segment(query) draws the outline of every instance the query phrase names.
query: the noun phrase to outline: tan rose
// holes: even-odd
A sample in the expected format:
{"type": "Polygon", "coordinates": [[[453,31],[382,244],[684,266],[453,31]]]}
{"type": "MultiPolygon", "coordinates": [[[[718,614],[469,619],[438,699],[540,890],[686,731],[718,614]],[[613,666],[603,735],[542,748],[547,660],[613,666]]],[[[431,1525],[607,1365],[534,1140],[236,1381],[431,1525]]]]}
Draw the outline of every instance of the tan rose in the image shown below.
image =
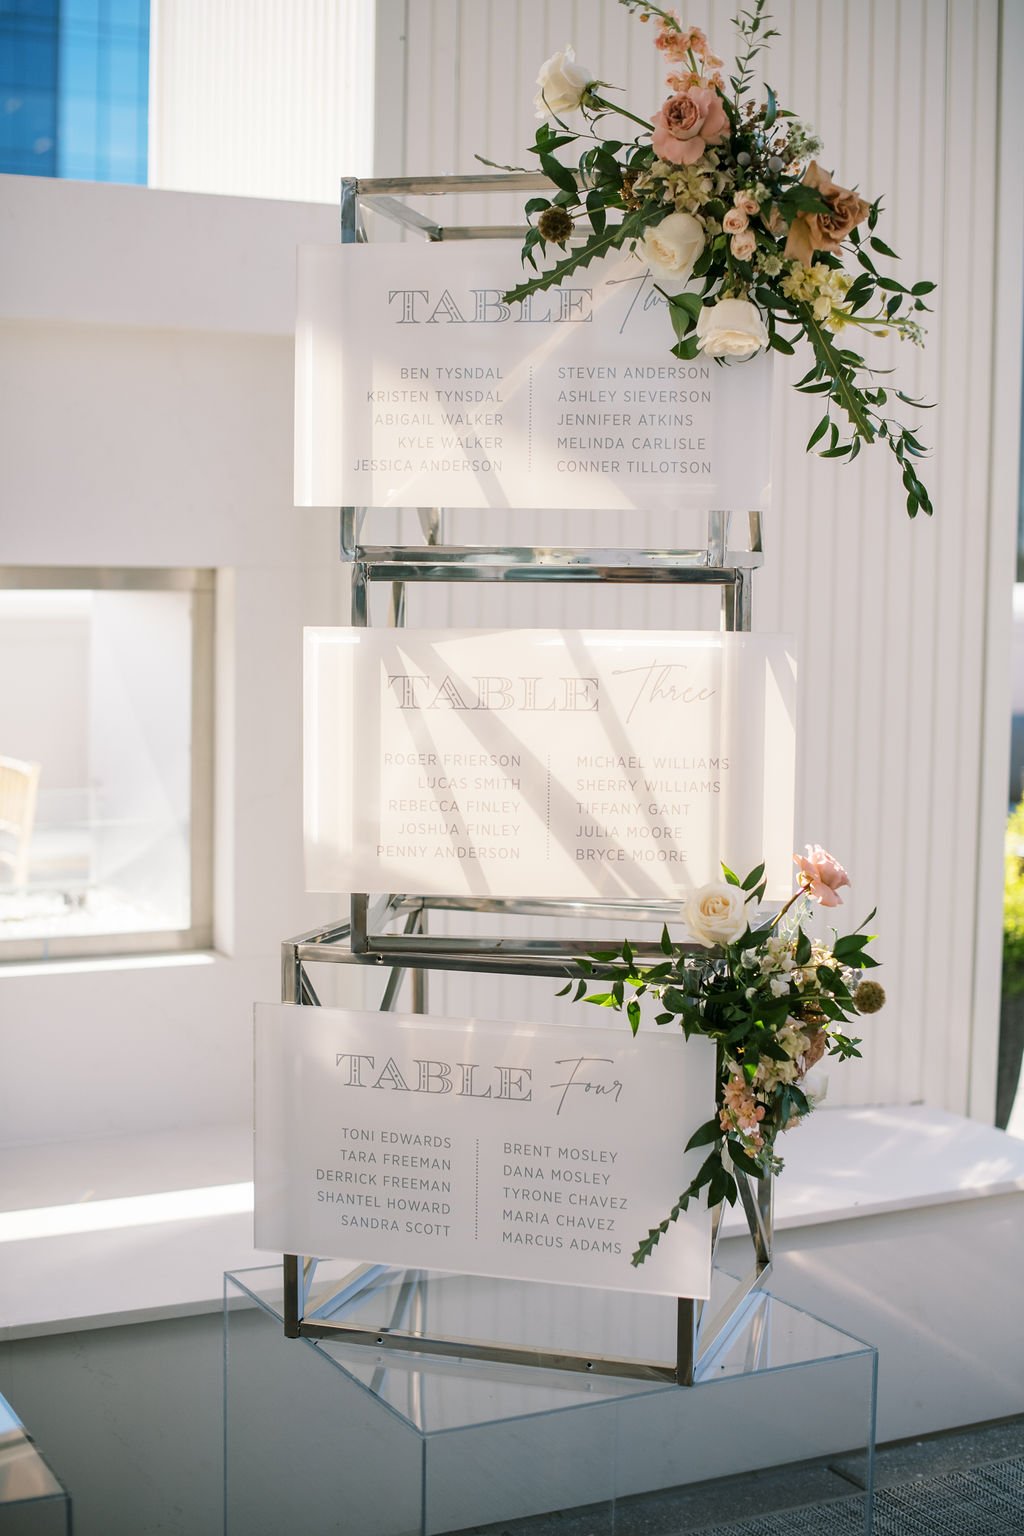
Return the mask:
{"type": "Polygon", "coordinates": [[[784,254],[789,259],[795,259],[808,266],[816,250],[836,254],[852,229],[866,218],[869,212],[869,204],[852,191],[833,182],[828,174],[820,169],[815,161],[811,161],[804,174],[803,185],[819,192],[828,207],[828,213],[798,213],[790,227],[784,254]]]}
{"type": "Polygon", "coordinates": [[[726,212],[722,221],[723,230],[727,233],[735,235],[747,229],[749,221],[746,213],[738,207],[734,207],[726,212]]]}
{"type": "Polygon", "coordinates": [[[760,210],[759,205],[755,198],[748,193],[738,192],[734,198],[734,205],[750,218],[759,215],[760,210]]]}

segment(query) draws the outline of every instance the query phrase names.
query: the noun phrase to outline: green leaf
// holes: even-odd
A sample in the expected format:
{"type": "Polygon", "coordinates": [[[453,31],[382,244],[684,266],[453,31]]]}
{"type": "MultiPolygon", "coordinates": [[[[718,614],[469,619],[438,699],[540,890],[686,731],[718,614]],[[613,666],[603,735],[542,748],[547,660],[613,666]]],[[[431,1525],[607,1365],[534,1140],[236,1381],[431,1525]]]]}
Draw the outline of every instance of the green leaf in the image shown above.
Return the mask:
{"type": "Polygon", "coordinates": [[[627,1016],[633,1036],[635,1037],[638,1031],[641,1020],[641,1009],[639,1003],[632,999],[627,1006],[627,1016]]]}
{"type": "Polygon", "coordinates": [[[766,131],[774,125],[778,115],[778,107],[776,98],[772,89],[766,85],[765,88],[767,99],[767,104],[764,119],[764,127],[766,131]]]}
{"type": "Polygon", "coordinates": [[[935,290],[936,286],[935,282],[929,282],[925,281],[914,284],[910,289],[910,294],[916,297],[922,296],[935,290]]]}
{"type": "Polygon", "coordinates": [[[800,310],[806,329],[816,353],[834,382],[835,397],[850,419],[858,433],[869,443],[873,442],[875,434],[871,424],[860,402],[859,393],[848,379],[844,365],[823,328],[815,319],[813,313],[807,305],[801,305],[800,310]]]}
{"type": "Polygon", "coordinates": [[[555,994],[556,997],[562,997],[568,994],[572,988],[572,982],[570,981],[555,994]]]}
{"type": "Polygon", "coordinates": [[[591,191],[588,195],[586,201],[587,210],[594,233],[598,235],[603,234],[606,224],[606,215],[604,209],[604,200],[602,194],[596,191],[591,191]]]}
{"type": "Polygon", "coordinates": [[[750,872],[742,882],[742,889],[745,891],[751,891],[760,881],[765,872],[765,865],[763,862],[750,872]]]}
{"type": "Polygon", "coordinates": [[[582,1000],[586,993],[588,984],[585,979],[581,979],[578,984],[572,1001],[577,1002],[582,1000]]]}
{"type": "Polygon", "coordinates": [[[801,927],[798,931],[798,937],[794,955],[795,961],[798,966],[802,966],[810,960],[812,953],[812,944],[810,939],[801,927]]]}
{"type": "Polygon", "coordinates": [[[662,1000],[666,1008],[674,1014],[682,1013],[689,1005],[685,995],[674,987],[670,987],[665,990],[662,1000]]]}
{"type": "Polygon", "coordinates": [[[723,862],[721,866],[723,874],[728,884],[739,886],[741,883],[739,877],[723,862]]]}
{"type": "Polygon", "coordinates": [[[805,451],[810,452],[821,439],[827,430],[829,425],[829,418],[826,414],[819,422],[807,442],[805,451]]]}
{"type": "Polygon", "coordinates": [[[763,1169],[747,1153],[744,1149],[730,1138],[727,1142],[728,1155],[737,1168],[754,1178],[761,1179],[763,1175],[763,1169]]]}
{"type": "Polygon", "coordinates": [[[542,153],[540,157],[540,166],[545,175],[562,191],[568,193],[572,199],[576,200],[578,193],[576,178],[572,170],[565,166],[550,154],[542,153]]]}
{"type": "Polygon", "coordinates": [[[878,237],[872,235],[869,240],[869,243],[874,250],[882,255],[895,260],[899,260],[897,253],[893,250],[878,237]]]}
{"type": "Polygon", "coordinates": [[[660,942],[660,946],[663,953],[670,956],[673,954],[673,945],[666,925],[663,926],[660,942]]]}
{"type": "Polygon", "coordinates": [[[700,295],[687,292],[668,296],[668,302],[672,310],[683,310],[694,323],[698,320],[703,306],[703,300],[700,295]]]}
{"type": "Polygon", "coordinates": [[[586,266],[597,257],[619,247],[626,239],[639,237],[647,221],[646,216],[637,211],[628,215],[617,225],[606,230],[602,236],[592,236],[582,245],[550,269],[503,294],[506,303],[520,302],[532,292],[539,291],[558,285],[572,272],[586,266]]]}
{"type": "Polygon", "coordinates": [[[692,360],[696,358],[699,352],[698,339],[694,333],[679,342],[671,350],[672,354],[682,360],[692,360]]]}
{"type": "Polygon", "coordinates": [[[713,1117],[704,1123],[695,1131],[686,1144],[684,1151],[688,1151],[706,1145],[722,1138],[723,1134],[717,1117],[713,1117]]]}

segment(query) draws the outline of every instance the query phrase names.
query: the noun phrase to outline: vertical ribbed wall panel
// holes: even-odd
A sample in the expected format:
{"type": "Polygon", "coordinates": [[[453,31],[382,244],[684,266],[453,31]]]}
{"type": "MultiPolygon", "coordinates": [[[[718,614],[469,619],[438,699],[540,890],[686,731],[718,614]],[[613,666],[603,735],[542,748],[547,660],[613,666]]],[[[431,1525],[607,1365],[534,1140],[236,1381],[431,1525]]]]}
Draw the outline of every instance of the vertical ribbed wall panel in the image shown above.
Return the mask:
{"type": "Polygon", "coordinates": [[[336,202],[341,175],[369,174],[373,146],[374,0],[151,0],[149,184],[160,188],[308,201],[336,202]]]}
{"type": "MultiPolygon", "coordinates": [[[[843,183],[886,198],[882,236],[904,256],[901,272],[941,283],[924,353],[894,341],[875,345],[878,365],[898,364],[901,388],[942,403],[919,418],[935,452],[926,467],[937,515],[908,522],[893,460],[877,448],[846,469],[807,457],[802,449],[816,417],[811,403],[787,388],[800,366],[781,361],[773,512],[767,522],[767,561],[755,588],[754,628],[795,632],[801,656],[797,837],[824,842],[846,862],[856,883],[845,913],[859,920],[876,898],[890,1007],[866,1025],[866,1060],[833,1074],[833,1095],[838,1102],[926,1101],[958,1111],[990,1112],[998,989],[976,984],[974,917],[979,869],[1000,839],[999,798],[983,794],[985,748],[1005,753],[1008,727],[995,710],[982,717],[987,668],[1003,666],[1013,572],[990,569],[990,549],[1008,541],[1015,508],[989,496],[994,463],[1008,484],[1018,441],[989,444],[995,389],[1020,390],[1009,346],[1001,378],[993,378],[998,207],[1020,210],[1020,159],[1008,144],[997,183],[1000,11],[997,0],[776,0],[772,7],[780,34],[765,68],[782,101],[815,124],[826,143],[822,160],[843,183]],[[1006,601],[1006,628],[992,622],[991,604],[1006,601]]],[[[607,0],[384,0],[378,15],[378,61],[408,56],[403,155],[377,165],[377,174],[473,172],[476,155],[521,165],[533,130],[531,101],[539,62],[567,42],[639,112],[654,111],[665,93],[651,31],[607,0]]],[[[715,623],[714,601],[620,587],[584,592],[432,588],[411,594],[410,622],[443,625],[565,623],[619,627],[715,623]]],[[[440,976],[431,982],[433,1010],[496,1016],[566,1017],[550,983],[440,976]]],[[[594,543],[611,525],[613,542],[657,538],[652,518],[609,519],[556,511],[516,515],[517,532],[500,533],[491,513],[481,538],[594,543]]],[[[730,48],[733,0],[686,6],[685,20],[705,27],[719,53],[730,48]]],[[[516,218],[508,200],[465,199],[441,221],[516,218]]]]}

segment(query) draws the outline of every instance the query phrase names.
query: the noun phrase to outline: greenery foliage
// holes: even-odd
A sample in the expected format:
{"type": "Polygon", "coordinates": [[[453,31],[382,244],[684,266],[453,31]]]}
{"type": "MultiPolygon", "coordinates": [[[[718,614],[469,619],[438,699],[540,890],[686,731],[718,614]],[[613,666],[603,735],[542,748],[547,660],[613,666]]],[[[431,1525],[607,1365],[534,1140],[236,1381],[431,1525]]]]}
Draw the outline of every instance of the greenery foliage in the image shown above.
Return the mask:
{"type": "Polygon", "coordinates": [[[821,172],[813,158],[821,146],[815,134],[766,87],[763,102],[750,100],[755,60],[776,35],[761,0],[736,15],[737,66],[726,84],[700,30],[682,27],[672,12],[635,0],[619,0],[644,21],[657,19],[657,44],[676,71],[667,77],[674,94],[654,119],[642,117],[608,98],[606,82],[589,79],[569,50],[546,63],[539,78],[541,110],[549,108],[529,149],[557,191],[526,202],[530,225],[522,255],[534,274],[504,296],[509,303],[563,282],[600,256],[623,247],[636,250],[654,271],[674,329],[674,356],[747,357],[764,346],[786,356],[804,348],[810,365],[794,388],[816,398],[822,410],[806,446],[824,458],[852,461],[866,445],[883,442],[896,459],[910,516],[933,507],[918,468],[926,450],[915,430],[898,420],[893,407],[924,405],[887,381],[847,339],[858,332],[922,342],[920,316],[933,282],[904,283],[883,266],[899,259],[877,232],[882,200],[865,201],[821,172]],[[693,221],[698,252],[687,266],[658,264],[659,227],[680,214],[693,221]],[[725,299],[744,301],[752,310],[748,351],[706,313],[725,299]],[[538,266],[552,244],[562,253],[549,268],[538,266]],[[568,149],[577,159],[573,169],[559,155],[568,149]],[[576,111],[582,115],[582,129],[565,120],[576,111]]]}
{"type": "Polygon", "coordinates": [[[805,1075],[826,1054],[843,1060],[860,1055],[859,1042],[846,1028],[860,1012],[875,1012],[885,999],[881,987],[860,981],[860,974],[878,964],[867,951],[874,936],[864,931],[874,912],[855,931],[824,944],[812,938],[807,921],[812,896],[805,882],[777,916],[752,929],[745,912],[763,896],[763,865],[741,880],[723,865],[726,886],[704,886],[689,899],[688,920],[695,902],[732,903],[727,943],[695,952],[695,945],[675,942],[665,927],[661,939],[662,958],[653,965],[640,964],[628,940],[618,951],[601,951],[577,963],[576,976],[558,993],[597,1006],[625,1012],[634,1035],[640,1027],[644,997],[657,1001],[656,1025],[679,1027],[687,1038],[700,1034],[713,1041],[717,1049],[718,1113],[690,1134],[685,1150],[708,1147],[701,1165],[666,1217],[639,1242],[631,1262],[642,1264],[690,1201],[706,1189],[709,1206],[737,1200],[737,1176],[759,1178],[782,1169],[775,1138],[812,1111],[814,1100],[805,1075]]]}

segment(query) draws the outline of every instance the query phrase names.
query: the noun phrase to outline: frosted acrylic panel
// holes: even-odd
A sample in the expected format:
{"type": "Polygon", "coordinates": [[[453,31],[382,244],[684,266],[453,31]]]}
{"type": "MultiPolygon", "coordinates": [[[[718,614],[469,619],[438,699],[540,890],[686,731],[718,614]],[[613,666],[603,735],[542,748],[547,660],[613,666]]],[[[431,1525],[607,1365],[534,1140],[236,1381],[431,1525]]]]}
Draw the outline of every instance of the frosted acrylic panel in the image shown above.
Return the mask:
{"type": "Polygon", "coordinates": [[[644,1030],[634,1038],[618,1019],[608,1026],[499,1024],[279,1005],[256,1005],[255,1245],[262,1249],[672,1295],[707,1297],[710,1283],[710,1214],[703,1202],[693,1202],[644,1265],[634,1269],[629,1258],[640,1239],[666,1215],[699,1168],[704,1151],[682,1152],[690,1133],[714,1112],[715,1049],[710,1041],[644,1030]]]}
{"type": "Polygon", "coordinates": [[[631,253],[596,261],[558,289],[532,296],[524,305],[505,306],[500,295],[522,280],[519,247],[514,241],[300,248],[296,345],[296,504],[321,505],[678,509],[684,507],[765,508],[770,474],[771,359],[721,365],[710,359],[676,360],[670,320],[646,266],[631,253]]]}
{"type": "Polygon", "coordinates": [[[786,637],[711,633],[547,630],[393,631],[314,629],[306,631],[305,734],[305,836],[307,885],[312,891],[398,891],[420,894],[516,897],[674,899],[718,876],[721,859],[743,873],[766,861],[769,899],[788,897],[791,889],[794,783],[795,661],[786,637]]]}

